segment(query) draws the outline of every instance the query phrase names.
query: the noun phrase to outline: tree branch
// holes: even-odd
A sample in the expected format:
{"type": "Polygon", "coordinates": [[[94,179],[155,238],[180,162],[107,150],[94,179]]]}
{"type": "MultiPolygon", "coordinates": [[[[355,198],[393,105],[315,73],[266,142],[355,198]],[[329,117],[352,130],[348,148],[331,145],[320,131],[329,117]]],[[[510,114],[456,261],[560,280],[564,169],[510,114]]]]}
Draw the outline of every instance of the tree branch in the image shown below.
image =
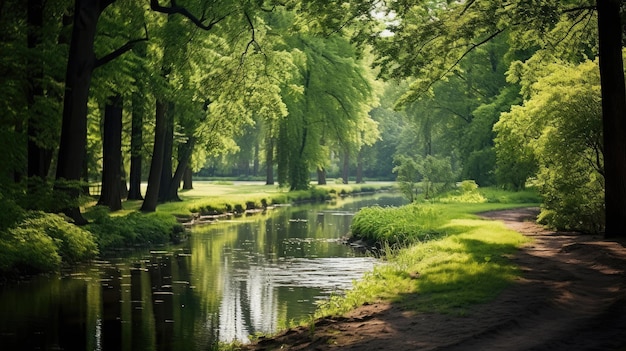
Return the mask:
{"type": "Polygon", "coordinates": [[[198,27],[207,31],[212,29],[214,25],[225,19],[230,13],[230,12],[221,17],[212,20],[206,24],[203,23],[203,19],[198,18],[191,13],[184,7],[178,6],[175,0],[171,0],[171,6],[169,7],[159,5],[159,0],[150,0],[150,5],[152,10],[169,15],[178,14],[182,15],[194,23],[198,27]]]}
{"type": "Polygon", "coordinates": [[[247,12],[243,12],[249,25],[251,30],[251,39],[247,44],[245,50],[242,54],[240,60],[240,64],[243,65],[244,59],[245,57],[248,53],[250,46],[254,46],[254,49],[259,52],[263,53],[263,52],[255,37],[256,33],[256,31],[253,23],[250,17],[247,12]]]}
{"type": "Polygon", "coordinates": [[[95,60],[94,69],[104,65],[117,58],[123,54],[131,50],[136,44],[140,42],[149,40],[148,36],[147,27],[145,27],[146,33],[146,37],[138,39],[131,40],[126,43],[122,46],[110,53],[100,58],[95,60]]]}
{"type": "Polygon", "coordinates": [[[459,16],[463,16],[468,9],[475,3],[475,0],[468,0],[464,8],[461,12],[459,16]]]}
{"type": "Polygon", "coordinates": [[[566,9],[563,10],[562,13],[577,12],[586,10],[590,10],[594,11],[596,10],[596,6],[581,6],[583,7],[578,7],[566,9]]]}
{"type": "Polygon", "coordinates": [[[436,82],[441,80],[453,70],[467,55],[475,49],[485,44],[504,32],[504,29],[500,29],[490,35],[486,38],[475,44],[472,44],[457,60],[436,79],[432,80],[423,91],[428,91],[432,86],[436,82]]]}

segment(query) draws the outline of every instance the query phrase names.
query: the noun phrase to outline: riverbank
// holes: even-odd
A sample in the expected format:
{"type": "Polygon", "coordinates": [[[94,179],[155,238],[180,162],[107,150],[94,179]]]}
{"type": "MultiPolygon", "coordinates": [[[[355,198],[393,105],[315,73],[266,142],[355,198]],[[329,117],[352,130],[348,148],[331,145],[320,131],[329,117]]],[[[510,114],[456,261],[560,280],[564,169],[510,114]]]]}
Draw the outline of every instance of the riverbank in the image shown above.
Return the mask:
{"type": "MultiPolygon", "coordinates": [[[[522,209],[482,212],[480,221],[497,223],[526,237],[528,242],[506,258],[519,269],[519,275],[492,300],[471,306],[461,314],[417,310],[396,299],[378,299],[343,314],[318,318],[309,325],[291,329],[270,338],[262,338],[249,345],[241,346],[242,350],[385,350],[526,350],[530,349],[563,350],[623,350],[626,346],[626,336],[623,332],[626,328],[626,243],[606,240],[596,236],[553,232],[535,224],[536,210],[522,209]]],[[[411,294],[410,300],[422,300],[421,294],[411,294]]],[[[416,276],[415,283],[423,278],[416,276]]]]}
{"type": "Polygon", "coordinates": [[[272,206],[306,202],[330,201],[334,198],[359,193],[393,190],[394,182],[374,182],[370,184],[331,184],[324,186],[315,186],[305,191],[293,191],[273,185],[268,186],[261,182],[243,182],[229,181],[206,182],[199,181],[194,183],[194,189],[179,192],[182,201],[159,204],[155,213],[140,213],[141,201],[124,201],[122,211],[109,212],[108,208],[96,205],[95,201],[89,202],[84,208],[84,215],[89,221],[88,225],[79,227],[67,222],[62,215],[26,211],[16,206],[7,206],[6,220],[0,222],[0,281],[19,279],[24,275],[53,272],[81,261],[92,259],[104,253],[130,248],[157,247],[184,240],[187,234],[184,227],[224,217],[254,213],[266,210],[272,206]]]}

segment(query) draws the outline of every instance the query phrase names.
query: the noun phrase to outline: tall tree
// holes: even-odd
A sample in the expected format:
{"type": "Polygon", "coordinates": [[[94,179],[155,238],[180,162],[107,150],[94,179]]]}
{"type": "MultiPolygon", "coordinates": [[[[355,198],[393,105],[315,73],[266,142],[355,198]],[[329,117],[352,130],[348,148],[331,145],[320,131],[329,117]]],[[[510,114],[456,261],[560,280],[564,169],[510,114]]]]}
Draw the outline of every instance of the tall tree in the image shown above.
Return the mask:
{"type": "Polygon", "coordinates": [[[604,148],[606,227],[606,237],[626,237],[626,137],[626,95],[622,52],[623,44],[623,28],[621,22],[620,10],[623,10],[623,1],[617,0],[597,0],[599,43],[599,63],[601,79],[604,148]]]}
{"type": "Polygon", "coordinates": [[[402,101],[411,101],[428,92],[435,82],[450,75],[458,65],[471,52],[507,32],[511,34],[509,42],[513,48],[525,49],[542,48],[556,53],[558,57],[576,62],[599,53],[595,50],[599,41],[602,83],[603,119],[608,135],[604,135],[604,150],[611,150],[605,161],[606,179],[607,236],[626,235],[626,186],[626,153],[623,138],[619,137],[624,132],[625,100],[622,62],[623,28],[620,23],[624,9],[623,3],[618,0],[602,0],[548,1],[544,2],[471,0],[464,2],[432,1],[423,4],[419,2],[387,2],[387,8],[396,15],[395,21],[386,28],[394,35],[376,39],[381,56],[378,62],[382,68],[382,74],[392,77],[403,77],[412,76],[417,78],[402,101]]]}
{"type": "Polygon", "coordinates": [[[121,176],[122,158],[121,152],[122,136],[122,113],[123,103],[122,96],[118,94],[109,98],[105,107],[104,118],[103,145],[103,164],[101,192],[98,205],[108,206],[111,211],[116,211],[122,208],[121,176]]]}

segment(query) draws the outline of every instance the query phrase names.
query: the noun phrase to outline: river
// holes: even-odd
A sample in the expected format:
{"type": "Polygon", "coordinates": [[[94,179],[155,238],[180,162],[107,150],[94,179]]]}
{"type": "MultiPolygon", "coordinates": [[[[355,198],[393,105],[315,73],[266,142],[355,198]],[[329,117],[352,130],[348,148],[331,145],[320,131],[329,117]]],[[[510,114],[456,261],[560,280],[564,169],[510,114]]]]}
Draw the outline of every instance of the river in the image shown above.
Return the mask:
{"type": "Polygon", "coordinates": [[[0,287],[0,349],[7,350],[207,350],[216,348],[217,342],[248,341],[248,335],[274,332],[291,322],[305,319],[313,313],[319,301],[327,299],[331,294],[341,294],[376,264],[376,259],[362,254],[341,243],[341,238],[347,234],[353,214],[361,207],[377,204],[383,206],[403,204],[403,200],[395,196],[378,195],[343,199],[331,204],[312,204],[282,207],[260,214],[192,228],[189,240],[179,245],[121,254],[117,257],[107,257],[56,275],[42,276],[0,287]]]}

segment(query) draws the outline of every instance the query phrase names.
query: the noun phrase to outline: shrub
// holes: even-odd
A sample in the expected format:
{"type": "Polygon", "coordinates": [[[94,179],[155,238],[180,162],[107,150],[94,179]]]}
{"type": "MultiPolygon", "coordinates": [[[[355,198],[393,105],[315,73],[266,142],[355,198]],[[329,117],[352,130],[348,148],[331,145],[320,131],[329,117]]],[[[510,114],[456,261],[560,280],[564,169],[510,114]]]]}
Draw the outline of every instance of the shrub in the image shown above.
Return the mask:
{"type": "Polygon", "coordinates": [[[96,255],[98,251],[93,236],[88,232],[68,222],[62,216],[40,212],[28,212],[16,226],[8,229],[0,234],[1,239],[0,250],[0,270],[5,272],[14,271],[22,273],[33,273],[57,270],[64,263],[74,263],[91,258],[96,255]]]}
{"type": "Polygon", "coordinates": [[[419,241],[431,236],[439,234],[439,228],[443,222],[441,214],[436,208],[426,205],[413,204],[400,207],[382,207],[376,206],[361,209],[354,217],[351,226],[351,232],[353,236],[359,238],[380,243],[387,243],[391,245],[402,244],[419,241]]]}
{"type": "Polygon", "coordinates": [[[168,214],[158,212],[146,214],[138,212],[133,212],[125,216],[114,217],[104,216],[98,216],[93,223],[87,226],[88,230],[94,233],[102,250],[106,250],[115,247],[144,246],[165,244],[171,241],[177,241],[180,234],[184,231],[182,225],[178,223],[175,217],[168,214]]]}

